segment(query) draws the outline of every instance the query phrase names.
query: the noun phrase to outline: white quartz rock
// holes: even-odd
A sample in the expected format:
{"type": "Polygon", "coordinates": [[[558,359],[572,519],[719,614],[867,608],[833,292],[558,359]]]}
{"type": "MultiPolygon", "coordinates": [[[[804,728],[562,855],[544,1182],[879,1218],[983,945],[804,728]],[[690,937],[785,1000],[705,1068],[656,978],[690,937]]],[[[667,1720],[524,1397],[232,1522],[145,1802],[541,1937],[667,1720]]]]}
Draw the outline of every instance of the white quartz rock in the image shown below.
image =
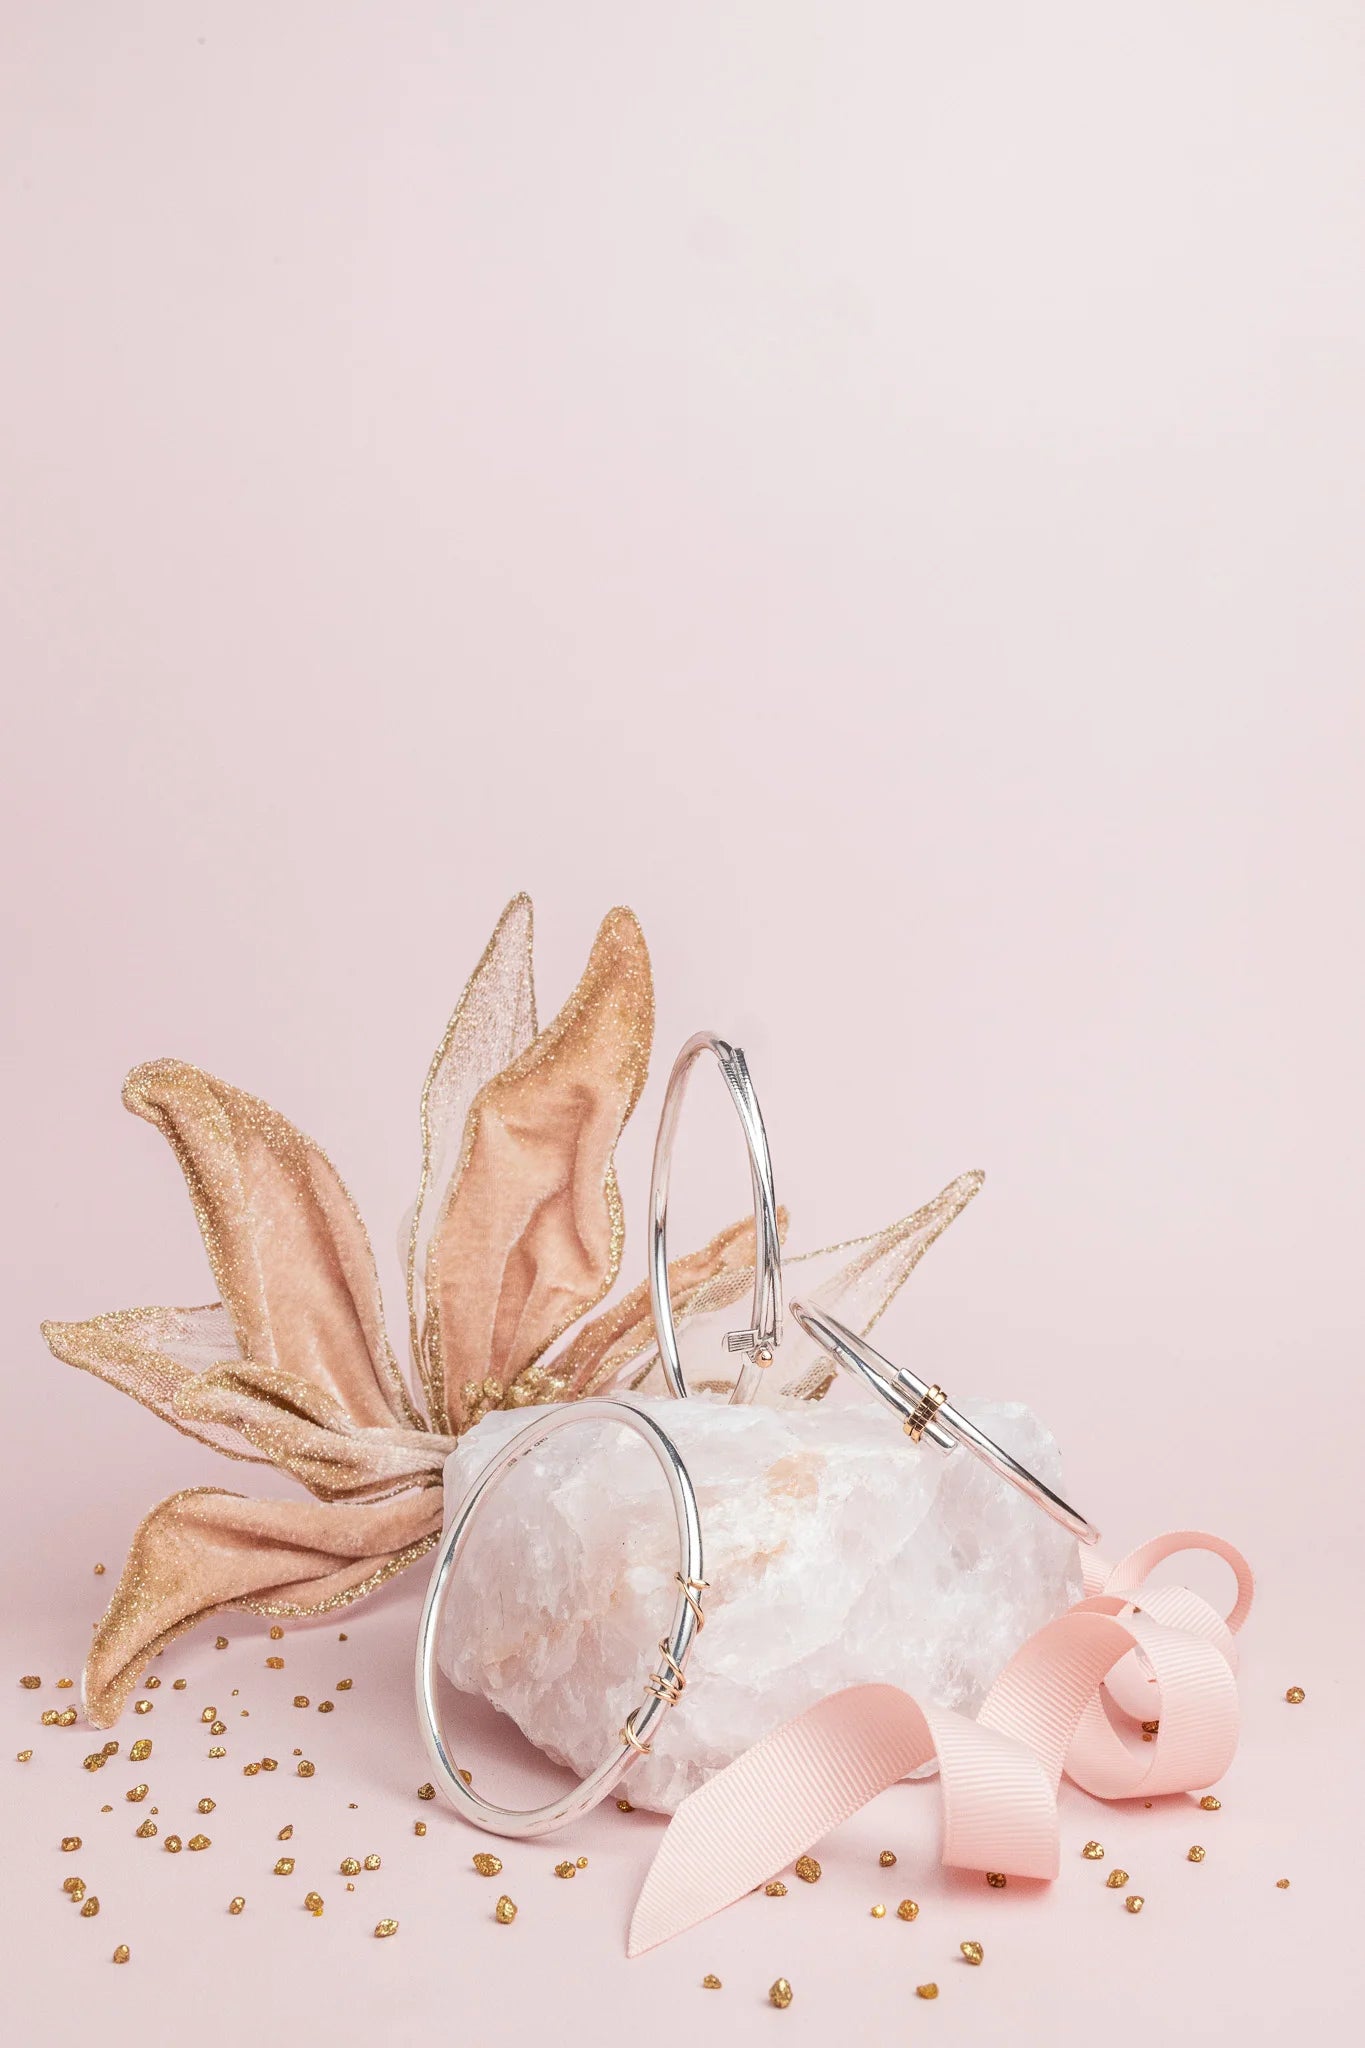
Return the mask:
{"type": "MultiPolygon", "coordinates": [[[[857,1682],[888,1681],[929,1702],[972,1711],[1011,1652],[1080,1593],[1077,1545],[1064,1531],[965,1452],[910,1446],[893,1416],[851,1388],[848,1397],[762,1408],[635,1398],[672,1436],[696,1486],[705,1548],[706,1626],[693,1647],[683,1699],[663,1720],[627,1784],[633,1804],[671,1813],[686,1795],[777,1725],[835,1691],[857,1682]]],[[[664,1480],[646,1445],[607,1424],[559,1430],[485,1501],[443,1619],[438,1661],[459,1690],[484,1696],[553,1759],[584,1775],[606,1756],[627,1712],[638,1702],[676,1596],[677,1535],[664,1480]]],[[[1023,1405],[962,1402],[963,1411],[1053,1486],[1060,1484],[1059,1452],[1041,1423],[1023,1405]]],[[[526,1410],[492,1412],[464,1437],[444,1469],[447,1517],[489,1457],[532,1418],[526,1410]]]]}

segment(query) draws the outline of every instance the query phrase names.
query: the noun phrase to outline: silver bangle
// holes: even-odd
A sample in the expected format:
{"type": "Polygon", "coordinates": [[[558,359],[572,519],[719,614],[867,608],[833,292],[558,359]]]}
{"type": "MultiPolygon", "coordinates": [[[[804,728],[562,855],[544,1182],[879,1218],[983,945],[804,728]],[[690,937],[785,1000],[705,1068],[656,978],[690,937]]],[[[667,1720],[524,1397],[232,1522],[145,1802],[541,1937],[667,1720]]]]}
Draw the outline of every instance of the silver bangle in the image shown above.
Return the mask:
{"type": "Polygon", "coordinates": [[[913,1442],[928,1441],[948,1453],[960,1444],[1088,1546],[1097,1542],[1101,1533],[1038,1478],[988,1437],[949,1403],[942,1387],[926,1383],[908,1369],[895,1367],[849,1328],[823,1312],[793,1300],[789,1310],[800,1326],[834,1362],[863,1382],[902,1418],[903,1428],[913,1442]]]}
{"type": "Polygon", "coordinates": [[[669,1287],[666,1220],[672,1154],[683,1097],[692,1066],[704,1050],[714,1054],[740,1120],[750,1157],[755,1225],[755,1266],[750,1328],[727,1334],[725,1348],[742,1356],[730,1401],[750,1403],[757,1392],[763,1369],[770,1365],[781,1339],[782,1294],[780,1241],[771,1161],[763,1119],[742,1050],[707,1032],[698,1032],[682,1048],[670,1074],[655,1143],[650,1198],[649,1280],[652,1310],[661,1364],[672,1395],[687,1398],[669,1287]]]}
{"type": "Polygon", "coordinates": [[[537,1837],[569,1824],[593,1808],[650,1749],[652,1732],[685,1687],[685,1668],[693,1641],[703,1624],[702,1595],[705,1589],[701,1530],[693,1483],[671,1439],[650,1417],[623,1401],[601,1397],[547,1410],[509,1440],[475,1478],[453,1516],[439,1547],[418,1630],[415,1681],[419,1723],[438,1786],[453,1806],[482,1830],[509,1837],[537,1837]],[[471,1526],[482,1504],[515,1464],[563,1426],[590,1421],[613,1421],[633,1431],[651,1449],[667,1480],[677,1522],[679,1545],[678,1593],[668,1634],[659,1642],[660,1663],[644,1682],[642,1702],[627,1715],[613,1751],[579,1786],[535,1809],[505,1809],[480,1796],[462,1777],[447,1748],[440,1724],[435,1693],[437,1639],[441,1614],[471,1526]]]}

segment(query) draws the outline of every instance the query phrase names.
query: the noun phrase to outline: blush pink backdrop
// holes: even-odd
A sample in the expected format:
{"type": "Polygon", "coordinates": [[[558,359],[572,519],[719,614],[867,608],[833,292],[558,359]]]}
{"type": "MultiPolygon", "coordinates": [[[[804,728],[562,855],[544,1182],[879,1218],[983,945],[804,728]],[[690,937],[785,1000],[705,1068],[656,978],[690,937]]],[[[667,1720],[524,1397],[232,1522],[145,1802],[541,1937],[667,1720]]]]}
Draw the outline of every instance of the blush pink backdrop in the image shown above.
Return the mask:
{"type": "MultiPolygon", "coordinates": [[[[1365,10],[1333,0],[1036,1],[558,0],[6,1],[0,69],[7,1026],[4,1909],[11,2041],[245,2039],[640,2043],[658,2023],[719,2042],[1025,2038],[1055,2043],[1343,2037],[1359,1989],[1360,1631],[1362,542],[1365,538],[1365,10]],[[960,1391],[1029,1398],[1062,1436],[1069,1485],[1113,1550],[1170,1525],[1216,1528],[1251,1554],[1262,1589],[1245,1641],[1245,1738],[1218,1816],[1065,1799],[1062,1881],[995,1894],[934,1864],[932,1792],[898,1790],[823,1847],[823,1884],[758,1901],[629,1966],[623,1928],[658,1826],[600,1812],[568,1842],[505,1851],[518,1926],[495,1929],[462,1826],[439,1809],[411,1840],[419,1755],[407,1676],[418,1574],[335,1628],[290,1631],[288,1690],[356,1677],[313,1787],[221,1781],[166,1755],[154,1798],[218,1797],[212,1853],[170,1861],[133,1835],[120,1772],[81,1773],[86,1734],[32,1728],[80,1652],[138,1515],[169,1490],[238,1476],[110,1391],[47,1358],[37,1321],[211,1291],[188,1204],[165,1146],[118,1106],[125,1069],[168,1051],[270,1098],[333,1152],[377,1238],[391,1320],[402,1302],[392,1235],[416,1183],[418,1091],[433,1044],[498,910],[517,887],[535,895],[544,1012],[568,990],[607,905],[633,904],[653,946],[659,1003],[656,1074],[620,1157],[638,1280],[648,1147],[667,1056],[702,1023],[748,1047],[798,1243],[872,1229],[975,1164],[989,1183],[897,1303],[886,1337],[960,1391]],[[329,1900],[320,1923],[274,1893],[266,1817],[298,1822],[299,1869],[329,1900]],[[1133,1921],[1074,1851],[1094,1833],[1149,1899],[1133,1921]],[[104,1907],[84,1922],[58,1890],[74,1859],[104,1907]],[[385,1870],[346,1896],[335,1859],[374,1848],[385,1870]],[[910,1892],[924,1907],[913,1929],[866,1912],[910,1892]],[[763,2003],[779,1972],[798,1988],[784,2016],[763,2003]],[[582,1851],[591,1869],[561,1886],[549,1866],[582,1851]],[[988,1946],[980,1972],[952,1962],[968,1936],[988,1946]]],[[[167,1653],[195,1700],[240,1684],[262,1742],[301,1740],[262,1688],[263,1627],[238,1616],[167,1653]]],[[[742,1156],[715,1103],[688,1128],[686,1221],[719,1223],[743,1198],[742,1156]]]]}

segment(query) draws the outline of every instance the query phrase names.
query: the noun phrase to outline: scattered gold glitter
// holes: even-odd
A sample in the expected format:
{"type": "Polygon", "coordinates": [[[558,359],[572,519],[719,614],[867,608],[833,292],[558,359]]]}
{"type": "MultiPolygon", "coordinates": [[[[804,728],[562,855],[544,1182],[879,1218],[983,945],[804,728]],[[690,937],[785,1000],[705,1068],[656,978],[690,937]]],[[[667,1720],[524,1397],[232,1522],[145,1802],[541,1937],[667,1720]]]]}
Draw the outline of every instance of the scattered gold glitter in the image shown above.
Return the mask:
{"type": "Polygon", "coordinates": [[[1103,1847],[1098,1841],[1090,1840],[1083,1846],[1082,1855],[1089,1860],[1102,1860],[1105,1853],[1103,1847]]]}
{"type": "Polygon", "coordinates": [[[207,1815],[215,1810],[216,1802],[210,1797],[203,1797],[197,1803],[197,1811],[201,1814],[207,1815]]]}
{"type": "Polygon", "coordinates": [[[274,1772],[278,1767],[278,1761],[272,1757],[267,1756],[260,1759],[260,1769],[266,1772],[274,1772]]]}
{"type": "Polygon", "coordinates": [[[723,1988],[721,1979],[713,1973],[707,1973],[702,1980],[702,1988],[717,1990],[723,1988]]]}
{"type": "Polygon", "coordinates": [[[42,1683],[41,1676],[31,1674],[21,1677],[20,1683],[23,1688],[31,1690],[39,1689],[42,1683]]]}
{"type": "Polygon", "coordinates": [[[976,1941],[962,1941],[960,1945],[960,1950],[967,1963],[973,1966],[978,1966],[983,1962],[984,1952],[982,1944],[976,1941]]]}
{"type": "Polygon", "coordinates": [[[334,1710],[334,1702],[330,1700],[324,1700],[318,1703],[317,1711],[320,1713],[329,1713],[334,1710]]]}
{"type": "Polygon", "coordinates": [[[40,1717],[40,1725],[47,1726],[57,1726],[60,1717],[58,1709],[48,1709],[43,1711],[40,1717]]]}
{"type": "Polygon", "coordinates": [[[221,1651],[229,1647],[228,1640],[225,1636],[220,1635],[215,1639],[214,1648],[221,1651]]]}
{"type": "Polygon", "coordinates": [[[932,1982],[916,1986],[916,1997],[927,2000],[937,1999],[939,1992],[937,1983],[932,1982]]]}
{"type": "Polygon", "coordinates": [[[265,1661],[266,1668],[278,1670],[285,1668],[285,1661],[282,1657],[276,1656],[270,1656],[265,1661]]]}
{"type": "Polygon", "coordinates": [[[363,1859],[364,1870],[373,1872],[381,1868],[381,1857],[375,1853],[369,1853],[363,1859]]]}
{"type": "Polygon", "coordinates": [[[794,1994],[790,1982],[783,1977],[778,1977],[771,1986],[768,1995],[771,2004],[780,2009],[786,2009],[791,2005],[794,1994]]]}
{"type": "Polygon", "coordinates": [[[339,1692],[350,1690],[353,1686],[353,1680],[348,1677],[338,1681],[335,1689],[339,1692]]]}
{"type": "Polygon", "coordinates": [[[996,1872],[986,1872],[986,1881],[991,1888],[1005,1888],[1007,1881],[1006,1873],[996,1872]]]}
{"type": "Polygon", "coordinates": [[[315,1765],[307,1759],[301,1759],[296,1767],[297,1775],[306,1778],[313,1776],[315,1772],[315,1765]]]}
{"type": "Polygon", "coordinates": [[[1199,1804],[1201,1809],[1207,1811],[1217,1811],[1221,1809],[1221,1801],[1215,1796],[1210,1793],[1201,1797],[1199,1804]]]}
{"type": "Polygon", "coordinates": [[[219,1744],[210,1748],[207,1754],[210,1759],[220,1759],[225,1757],[227,1753],[225,1748],[219,1744]]]}
{"type": "Polygon", "coordinates": [[[153,1702],[145,1698],[137,1700],[134,1704],[134,1711],[140,1715],[150,1713],[153,1707],[153,1702]]]}
{"type": "Polygon", "coordinates": [[[187,1680],[183,1677],[173,1681],[173,1689],[178,1690],[185,1690],[187,1686],[187,1680]]]}
{"type": "Polygon", "coordinates": [[[157,1822],[149,1817],[140,1824],[135,1833],[138,1838],[154,1838],[158,1833],[157,1822]]]}
{"type": "Polygon", "coordinates": [[[258,1762],[251,1762],[243,1766],[243,1774],[248,1776],[259,1774],[261,1766],[258,1762]]]}
{"type": "Polygon", "coordinates": [[[1142,1895],[1131,1895],[1126,1898],[1125,1903],[1127,1911],[1132,1914],[1136,1914],[1142,1911],[1145,1901],[1142,1895]]]}
{"type": "Polygon", "coordinates": [[[417,1795],[419,1799],[426,1800],[432,1800],[435,1796],[435,1787],[430,1783],[426,1783],[419,1787],[417,1795]]]}
{"type": "Polygon", "coordinates": [[[84,1898],[85,1888],[84,1881],[75,1875],[64,1880],[62,1884],[62,1891],[77,1900],[84,1898]]]}
{"type": "Polygon", "coordinates": [[[244,1896],[238,1895],[230,1900],[228,1910],[231,1915],[240,1915],[244,1909],[246,1902],[244,1896]]]}
{"type": "Polygon", "coordinates": [[[107,1760],[102,1752],[95,1752],[86,1756],[83,1762],[83,1767],[88,1771],[96,1771],[103,1768],[107,1760]]]}
{"type": "Polygon", "coordinates": [[[139,1803],[146,1798],[149,1788],[146,1783],[141,1783],[130,1788],[125,1792],[125,1799],[131,1803],[139,1803]]]}
{"type": "Polygon", "coordinates": [[[784,1882],[780,1880],[773,1880],[764,1885],[765,1895],[771,1897],[781,1897],[787,1895],[787,1888],[784,1882]]]}
{"type": "Polygon", "coordinates": [[[427,1832],[427,1825],[424,1821],[418,1820],[414,1822],[413,1832],[417,1836],[425,1836],[427,1832]]]}
{"type": "Polygon", "coordinates": [[[115,1739],[107,1741],[102,1747],[101,1753],[106,1759],[118,1753],[119,1749],[119,1742],[115,1739]]]}
{"type": "Polygon", "coordinates": [[[338,1634],[338,1641],[345,1642],[349,1639],[345,1631],[338,1634]]]}
{"type": "Polygon", "coordinates": [[[392,1918],[380,1919],[374,1930],[376,1938],[384,1938],[394,1935],[398,1930],[399,1924],[397,1920],[392,1918]]]}
{"type": "Polygon", "coordinates": [[[93,1895],[85,1899],[80,1909],[82,1917],[95,1917],[100,1911],[100,1902],[97,1896],[93,1895]]]}
{"type": "Polygon", "coordinates": [[[624,1813],[632,1812],[635,1810],[632,1804],[628,1799],[622,1798],[617,1798],[616,1803],[617,1809],[624,1813]]]}
{"type": "Polygon", "coordinates": [[[211,1723],[219,1718],[216,1706],[209,1705],[201,1710],[201,1721],[206,1724],[211,1723]]]}
{"type": "Polygon", "coordinates": [[[1115,1866],[1108,1874],[1105,1881],[1107,1887],[1116,1890],[1120,1889],[1130,1881],[1128,1872],[1115,1866]]]}
{"type": "Polygon", "coordinates": [[[339,1867],[341,1874],[351,1876],[359,1874],[361,1867],[359,1859],[349,1856],[341,1860],[339,1867]]]}
{"type": "Polygon", "coordinates": [[[581,1856],[576,1859],[576,1866],[580,1870],[588,1868],[588,1858],[585,1856],[581,1856]]]}
{"type": "Polygon", "coordinates": [[[93,1568],[95,1575],[103,1575],[106,1571],[106,1566],[102,1563],[96,1563],[93,1568]]]}
{"type": "Polygon", "coordinates": [[[1146,1735],[1153,1736],[1158,1733],[1160,1724],[1159,1720],[1146,1720],[1141,1723],[1142,1732],[1146,1735]]]}
{"type": "Polygon", "coordinates": [[[130,1760],[134,1762],[145,1761],[152,1753],[153,1745],[151,1740],[147,1738],[140,1738],[132,1744],[129,1752],[130,1760]]]}
{"type": "Polygon", "coordinates": [[[1191,1846],[1187,1853],[1187,1860],[1193,1863],[1199,1863],[1205,1860],[1206,1849],[1201,1845],[1196,1844],[1191,1846]]]}
{"type": "Polygon", "coordinates": [[[495,1918],[501,1924],[510,1924],[515,1920],[518,1909],[515,1903],[509,1896],[504,1894],[498,1900],[495,1907],[495,1918]]]}
{"type": "Polygon", "coordinates": [[[293,1824],[287,1824],[278,1831],[277,1840],[284,1841],[291,1839],[294,1831],[293,1824]]]}
{"type": "Polygon", "coordinates": [[[321,1917],[324,1910],[324,1901],[321,1895],[315,1891],[310,1891],[305,1895],[304,1906],[316,1917],[321,1917]]]}
{"type": "Polygon", "coordinates": [[[25,1749],[16,1753],[16,1762],[25,1763],[31,1760],[33,1753],[32,1749],[25,1749]]]}
{"type": "Polygon", "coordinates": [[[214,1735],[222,1735],[226,1733],[226,1723],[220,1719],[214,1721],[210,1727],[210,1733],[214,1735]]]}
{"type": "Polygon", "coordinates": [[[126,1964],[130,1959],[131,1950],[127,1944],[119,1944],[113,1952],[112,1959],[115,1964],[126,1964]]]}
{"type": "Polygon", "coordinates": [[[56,1682],[57,1689],[71,1689],[75,1682],[69,1677],[58,1678],[56,1682]]]}
{"type": "Polygon", "coordinates": [[[818,1882],[821,1876],[821,1867],[818,1861],[807,1854],[797,1859],[794,1868],[795,1874],[801,1881],[812,1884],[818,1882]]]}
{"type": "Polygon", "coordinates": [[[895,1852],[888,1850],[882,1850],[879,1855],[879,1863],[882,1868],[889,1868],[895,1866],[897,1859],[895,1852]]]}
{"type": "Polygon", "coordinates": [[[1284,1697],[1288,1703],[1297,1705],[1304,1702],[1306,1696],[1303,1688],[1297,1685],[1289,1687],[1284,1697]]]}
{"type": "Polygon", "coordinates": [[[161,1685],[161,1680],[159,1676],[150,1674],[144,1678],[143,1684],[144,1690],[151,1690],[158,1689],[161,1685]]]}
{"type": "Polygon", "coordinates": [[[78,1836],[70,1836],[62,1838],[61,1847],[64,1852],[73,1852],[79,1850],[82,1845],[82,1839],[78,1836]]]}
{"type": "Polygon", "coordinates": [[[202,1851],[211,1846],[211,1839],[201,1833],[191,1837],[186,1846],[191,1851],[202,1851]]]}
{"type": "Polygon", "coordinates": [[[561,1879],[573,1879],[576,1875],[576,1865],[571,1861],[565,1860],[556,1865],[554,1869],[554,1874],[561,1879]]]}
{"type": "Polygon", "coordinates": [[[355,1890],[355,1885],[353,1881],[348,1881],[345,1888],[348,1893],[353,1893],[355,1890]]]}
{"type": "Polygon", "coordinates": [[[293,1702],[294,1708],[305,1709],[310,1705],[310,1700],[308,1696],[304,1695],[295,1695],[293,1702]]]}
{"type": "Polygon", "coordinates": [[[274,1867],[273,1874],[287,1876],[293,1873],[295,1866],[295,1859],[291,1856],[286,1856],[278,1859],[274,1867]]]}
{"type": "Polygon", "coordinates": [[[501,1873],[503,1866],[501,1859],[491,1853],[481,1852],[473,1856],[473,1866],[480,1876],[492,1877],[501,1873]]]}
{"type": "Polygon", "coordinates": [[[1290,1889],[1290,1880],[1286,1878],[1282,1878],[1276,1881],[1277,1888],[1285,1890],[1290,1889]]]}
{"type": "Polygon", "coordinates": [[[269,1631],[270,1639],[275,1641],[282,1640],[284,1635],[284,1631],[282,1627],[278,1625],[272,1625],[269,1631]]]}
{"type": "Polygon", "coordinates": [[[467,1786],[472,1784],[472,1774],[467,1770],[463,1769],[459,1769],[457,1773],[462,1780],[467,1786]]]}
{"type": "Polygon", "coordinates": [[[181,1839],[177,1834],[170,1834],[165,1839],[163,1846],[164,1850],[169,1853],[179,1853],[183,1846],[181,1839]]]}
{"type": "Polygon", "coordinates": [[[59,1712],[56,1716],[56,1726],[67,1727],[75,1725],[77,1718],[77,1711],[73,1706],[59,1712]]]}
{"type": "Polygon", "coordinates": [[[880,1919],[885,1917],[886,1913],[886,1909],[885,1905],[880,1903],[875,1905],[870,1909],[871,1917],[880,1919]]]}

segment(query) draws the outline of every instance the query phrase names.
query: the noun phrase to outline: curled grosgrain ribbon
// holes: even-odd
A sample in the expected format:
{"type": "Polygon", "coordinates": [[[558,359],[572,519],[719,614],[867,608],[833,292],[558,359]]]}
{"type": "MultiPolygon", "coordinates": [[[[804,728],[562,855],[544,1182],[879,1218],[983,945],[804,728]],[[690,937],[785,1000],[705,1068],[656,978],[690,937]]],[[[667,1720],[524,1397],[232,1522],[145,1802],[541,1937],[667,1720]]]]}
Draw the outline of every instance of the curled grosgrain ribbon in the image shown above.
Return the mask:
{"type": "Polygon", "coordinates": [[[1248,1564],[1234,1546],[1203,1532],[1176,1532],[1145,1543],[1114,1567],[1087,1559],[1085,1597],[1026,1641],[1000,1673],[975,1720],[948,1709],[925,1707],[892,1685],[864,1685],[842,1691],[778,1728],[684,1801],[665,1833],[634,1910],[627,1948],[632,1957],[684,1931],[761,1884],[887,1787],[937,1757],[942,1800],[944,1864],[1052,1879],[1060,1866],[1056,1789],[1063,1772],[1092,1795],[1110,1800],[1196,1789],[1221,1778],[1235,1750],[1238,1722],[1233,1636],[1250,1610],[1254,1584],[1248,1564]],[[1237,1598],[1226,1618],[1187,1587],[1145,1585],[1146,1576],[1168,1557],[1188,1550],[1208,1550],[1230,1564],[1237,1579],[1237,1598]],[[1145,1699],[1143,1718],[1160,1720],[1153,1742],[1138,1749],[1122,1739],[1101,1698],[1111,1679],[1133,1681],[1135,1665],[1145,1699]]]}

